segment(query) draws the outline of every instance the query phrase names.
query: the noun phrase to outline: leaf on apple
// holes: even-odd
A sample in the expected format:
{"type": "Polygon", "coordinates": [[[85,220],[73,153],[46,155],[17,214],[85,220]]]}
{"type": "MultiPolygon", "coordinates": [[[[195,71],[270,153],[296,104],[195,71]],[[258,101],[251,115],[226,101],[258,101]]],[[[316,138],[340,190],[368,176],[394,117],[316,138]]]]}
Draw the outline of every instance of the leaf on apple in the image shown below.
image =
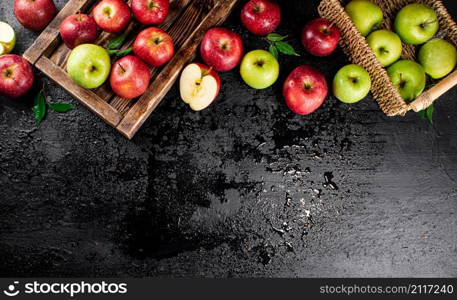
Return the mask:
{"type": "Polygon", "coordinates": [[[109,50],[113,50],[117,49],[122,46],[127,36],[127,32],[124,32],[124,33],[118,36],[109,42],[108,47],[109,50]]]}
{"type": "Polygon", "coordinates": [[[273,45],[270,45],[269,47],[269,51],[277,60],[279,55],[277,48],[273,45]]]}
{"type": "Polygon", "coordinates": [[[56,112],[60,112],[64,113],[69,111],[73,109],[75,107],[71,104],[63,103],[48,103],[48,107],[54,111],[56,112]]]}
{"type": "Polygon", "coordinates": [[[46,114],[46,100],[43,91],[40,91],[37,95],[34,100],[34,103],[33,110],[37,126],[38,125],[39,125],[44,118],[46,114]]]}

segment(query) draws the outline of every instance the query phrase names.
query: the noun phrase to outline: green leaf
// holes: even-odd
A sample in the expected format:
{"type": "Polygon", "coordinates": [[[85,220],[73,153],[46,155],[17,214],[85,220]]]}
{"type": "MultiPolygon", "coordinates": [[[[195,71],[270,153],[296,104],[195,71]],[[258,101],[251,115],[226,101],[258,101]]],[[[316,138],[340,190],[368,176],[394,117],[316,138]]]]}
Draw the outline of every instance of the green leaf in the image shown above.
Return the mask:
{"type": "Polygon", "coordinates": [[[112,50],[117,49],[122,46],[127,36],[127,32],[124,33],[118,36],[109,42],[108,47],[108,49],[112,50]]]}
{"type": "Polygon", "coordinates": [[[48,107],[54,111],[56,112],[60,112],[64,113],[69,111],[73,109],[75,107],[71,104],[63,103],[48,103],[48,107]]]}
{"type": "Polygon", "coordinates": [[[39,125],[44,118],[46,114],[46,100],[43,91],[40,91],[37,95],[34,100],[34,103],[33,110],[37,126],[38,125],[39,125]]]}
{"type": "Polygon", "coordinates": [[[425,119],[426,117],[426,110],[421,110],[423,111],[419,111],[418,114],[422,119],[425,119]]]}
{"type": "Polygon", "coordinates": [[[431,105],[427,108],[426,113],[427,118],[432,125],[433,123],[433,116],[434,110],[434,106],[433,104],[431,105]]]}
{"type": "Polygon", "coordinates": [[[270,33],[272,34],[268,34],[266,38],[268,38],[266,39],[272,42],[276,42],[281,41],[287,38],[289,36],[283,36],[279,34],[275,33],[270,33]]]}
{"type": "Polygon", "coordinates": [[[289,55],[300,56],[290,44],[280,41],[278,42],[276,42],[275,45],[278,51],[284,54],[289,55]]]}
{"type": "Polygon", "coordinates": [[[111,55],[115,55],[117,57],[122,57],[127,55],[131,53],[133,49],[133,47],[131,47],[126,49],[120,50],[108,50],[108,53],[111,55]]]}
{"type": "Polygon", "coordinates": [[[271,54],[277,59],[278,59],[279,54],[277,49],[276,46],[272,45],[269,45],[269,49],[268,49],[271,54]]]}

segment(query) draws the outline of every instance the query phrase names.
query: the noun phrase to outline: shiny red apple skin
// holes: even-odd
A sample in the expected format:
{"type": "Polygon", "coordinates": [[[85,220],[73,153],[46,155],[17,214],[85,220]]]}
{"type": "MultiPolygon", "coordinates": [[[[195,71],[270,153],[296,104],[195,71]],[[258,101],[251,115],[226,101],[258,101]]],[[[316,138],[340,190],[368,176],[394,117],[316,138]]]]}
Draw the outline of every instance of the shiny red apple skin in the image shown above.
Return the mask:
{"type": "Polygon", "coordinates": [[[131,12],[130,8],[125,1],[119,0],[102,0],[94,7],[93,11],[93,15],[94,19],[97,24],[103,31],[111,33],[119,33],[125,30],[129,23],[131,19],[131,12]]]}
{"type": "Polygon", "coordinates": [[[158,25],[164,22],[169,12],[169,0],[132,0],[131,6],[133,14],[137,20],[141,23],[145,25],[158,25]]]}
{"type": "Polygon", "coordinates": [[[311,21],[306,24],[302,32],[301,38],[302,44],[307,51],[312,55],[322,57],[327,56],[333,53],[337,47],[340,39],[340,32],[337,26],[333,24],[328,20],[324,18],[320,18],[311,21]]]}
{"type": "Polygon", "coordinates": [[[301,115],[307,115],[312,113],[318,109],[323,103],[328,93],[328,86],[324,75],[319,71],[313,67],[306,65],[302,65],[293,70],[286,80],[283,87],[283,93],[287,106],[294,112],[301,115]]]}
{"type": "Polygon", "coordinates": [[[26,28],[35,31],[40,31],[44,29],[51,21],[57,13],[57,10],[53,0],[14,0],[14,13],[18,21],[26,28]]]}
{"type": "Polygon", "coordinates": [[[140,32],[134,42],[133,47],[133,52],[140,58],[149,64],[154,67],[159,67],[170,61],[174,54],[174,43],[170,35],[161,29],[154,27],[150,27],[140,32]]]}
{"type": "Polygon", "coordinates": [[[240,36],[236,33],[230,30],[224,28],[216,27],[207,31],[203,38],[200,48],[200,53],[204,62],[210,66],[215,70],[221,72],[229,71],[235,68],[241,61],[243,54],[243,44],[240,36]]]}
{"type": "Polygon", "coordinates": [[[122,58],[114,63],[110,75],[110,84],[112,89],[115,94],[122,98],[131,99],[138,97],[145,93],[149,85],[150,79],[150,70],[146,64],[140,59],[133,55],[129,55],[122,58]]]}
{"type": "Polygon", "coordinates": [[[266,0],[251,0],[246,3],[242,10],[241,15],[241,20],[244,26],[252,33],[256,35],[266,35],[274,31],[279,25],[281,21],[281,12],[280,8],[278,4],[272,1],[266,0]]]}
{"type": "Polygon", "coordinates": [[[28,92],[32,86],[34,81],[34,74],[31,66],[25,59],[20,56],[11,54],[7,54],[0,57],[0,94],[4,95],[10,98],[18,98],[22,96],[28,92]]]}
{"type": "Polygon", "coordinates": [[[95,21],[91,16],[84,14],[76,14],[67,17],[60,25],[60,34],[64,42],[70,50],[81,44],[90,43],[96,40],[98,33],[98,29],[97,25],[95,21]]]}

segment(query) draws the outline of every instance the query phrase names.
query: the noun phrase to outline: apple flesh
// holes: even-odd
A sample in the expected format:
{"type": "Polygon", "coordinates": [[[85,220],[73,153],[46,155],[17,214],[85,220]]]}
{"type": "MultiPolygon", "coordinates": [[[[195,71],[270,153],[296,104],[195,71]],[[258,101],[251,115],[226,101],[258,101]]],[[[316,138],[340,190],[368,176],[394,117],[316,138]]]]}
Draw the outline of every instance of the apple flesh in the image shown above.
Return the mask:
{"type": "Polygon", "coordinates": [[[424,70],[422,66],[415,62],[411,60],[400,60],[388,68],[387,72],[392,82],[398,89],[403,99],[407,101],[411,101],[415,99],[422,93],[425,88],[426,82],[426,75],[424,70]]]}
{"type": "Polygon", "coordinates": [[[349,2],[345,8],[345,9],[355,26],[363,36],[367,36],[371,32],[376,29],[382,24],[383,18],[383,13],[380,7],[370,1],[366,0],[354,0],[349,2]]]}
{"type": "Polygon", "coordinates": [[[60,25],[60,33],[63,40],[69,49],[72,49],[81,44],[91,43],[96,40],[97,36],[97,25],[93,18],[85,14],[76,14],[67,17],[60,25]]]}
{"type": "Polygon", "coordinates": [[[340,32],[338,28],[328,20],[324,18],[320,18],[312,21],[306,24],[302,32],[301,38],[302,44],[307,51],[311,54],[315,56],[321,56],[319,57],[327,56],[333,53],[337,47],[340,39],[340,32]]]}
{"type": "Polygon", "coordinates": [[[20,56],[11,54],[8,54],[0,56],[0,94],[4,95],[10,98],[18,98],[22,96],[28,92],[31,88],[33,84],[34,80],[34,76],[33,71],[29,63],[24,59],[20,56]]]}
{"type": "Polygon", "coordinates": [[[93,16],[95,21],[100,28],[106,32],[113,33],[119,33],[125,30],[129,23],[131,19],[131,13],[130,8],[127,3],[121,0],[102,0],[94,7],[93,12],[93,16]]]}
{"type": "Polygon", "coordinates": [[[145,25],[158,25],[164,22],[168,14],[169,10],[169,0],[133,0],[131,4],[132,11],[136,19],[141,23],[145,25]]]}
{"type": "Polygon", "coordinates": [[[379,30],[371,33],[367,38],[367,42],[370,47],[373,51],[381,64],[384,67],[388,66],[400,59],[402,52],[403,47],[401,40],[399,36],[393,32],[386,30],[379,30]]]}
{"type": "Polygon", "coordinates": [[[183,71],[180,78],[180,93],[182,100],[190,106],[193,111],[200,111],[206,108],[215,101],[220,91],[220,76],[209,67],[205,65],[197,63],[191,63],[183,71]]]}
{"type": "Polygon", "coordinates": [[[312,113],[318,109],[323,103],[328,93],[328,86],[324,75],[316,69],[310,66],[302,65],[293,70],[286,80],[283,87],[283,95],[286,101],[287,106],[294,112],[301,115],[307,115],[312,113]]]}
{"type": "Polygon", "coordinates": [[[277,3],[267,0],[249,0],[245,5],[242,10],[241,15],[241,20],[244,26],[252,33],[256,35],[266,35],[274,31],[279,25],[281,21],[281,11],[279,6],[277,3]]]}
{"type": "Polygon", "coordinates": [[[0,21],[0,55],[7,54],[11,52],[14,48],[16,43],[16,35],[12,27],[8,24],[0,21]]]}
{"type": "Polygon", "coordinates": [[[70,54],[67,63],[67,72],[74,82],[83,87],[89,89],[98,88],[104,83],[110,74],[111,66],[110,57],[106,50],[98,45],[88,44],[82,44],[73,49],[70,54]]]}
{"type": "Polygon", "coordinates": [[[419,51],[418,60],[423,67],[426,73],[434,79],[439,79],[444,77],[454,70],[457,62],[457,53],[456,49],[453,45],[446,41],[441,39],[433,39],[424,45],[423,45],[419,51]]]}
{"type": "Polygon", "coordinates": [[[25,28],[36,31],[40,31],[44,29],[51,21],[57,13],[56,6],[52,0],[14,0],[14,12],[17,19],[25,28]]]}
{"type": "Polygon", "coordinates": [[[419,45],[424,43],[433,37],[439,31],[439,24],[436,12],[431,8],[423,4],[414,3],[406,6],[400,10],[396,17],[394,25],[395,30],[397,33],[406,44],[419,45]]]}
{"type": "Polygon", "coordinates": [[[200,51],[203,61],[217,71],[224,72],[232,70],[240,63],[243,53],[243,46],[242,41],[239,35],[225,28],[211,28],[204,36],[200,47],[200,51]]]}
{"type": "Polygon", "coordinates": [[[135,40],[133,47],[133,51],[138,57],[142,59],[149,64],[154,67],[159,67],[165,64],[173,57],[174,53],[174,44],[172,39],[166,32],[161,29],[155,27],[151,27],[144,30],[139,34],[135,40]]]}
{"type": "Polygon", "coordinates": [[[279,75],[279,64],[275,57],[271,53],[264,50],[255,50],[246,54],[241,63],[240,69],[240,73],[242,78],[246,84],[256,89],[264,89],[269,87],[274,84],[277,80],[279,75]]]}
{"type": "Polygon", "coordinates": [[[138,97],[146,91],[149,85],[150,79],[150,71],[147,65],[140,59],[131,55],[122,58],[113,64],[110,77],[110,84],[112,89],[115,94],[122,98],[131,99],[138,97]]]}
{"type": "Polygon", "coordinates": [[[353,65],[348,65],[340,69],[335,76],[333,82],[333,94],[341,101],[345,103],[351,104],[356,103],[360,101],[366,97],[369,93],[371,89],[371,79],[369,73],[365,69],[358,65],[352,64],[353,65]]]}

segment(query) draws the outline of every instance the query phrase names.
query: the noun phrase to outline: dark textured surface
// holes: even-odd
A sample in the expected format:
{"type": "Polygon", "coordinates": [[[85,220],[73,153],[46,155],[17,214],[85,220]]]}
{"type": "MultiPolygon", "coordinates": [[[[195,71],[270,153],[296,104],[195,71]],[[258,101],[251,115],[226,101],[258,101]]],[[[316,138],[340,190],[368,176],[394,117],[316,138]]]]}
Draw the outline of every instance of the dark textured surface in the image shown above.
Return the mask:
{"type": "MultiPolygon", "coordinates": [[[[35,126],[31,110],[31,97],[18,101],[0,98],[0,276],[197,276],[220,277],[272,276],[276,277],[315,276],[457,276],[457,152],[457,89],[451,90],[437,105],[434,125],[430,125],[411,113],[405,118],[386,118],[371,98],[352,106],[343,105],[330,96],[318,112],[308,117],[295,116],[285,107],[281,95],[281,82],[292,69],[302,63],[308,63],[321,69],[330,81],[335,71],[348,62],[340,51],[326,59],[312,58],[299,47],[297,36],[302,25],[316,15],[317,1],[294,1],[283,7],[286,16],[279,31],[292,37],[291,41],[302,54],[301,58],[281,58],[281,78],[275,86],[264,91],[255,91],[244,85],[236,71],[222,74],[222,93],[215,105],[200,113],[192,112],[180,101],[176,86],[132,141],[128,141],[79,104],[68,114],[50,113],[39,128],[35,126]]],[[[12,13],[12,6],[2,1],[0,19],[12,24],[19,36],[15,53],[22,53],[37,36],[19,26],[12,13]]],[[[239,25],[238,10],[225,25],[243,35],[248,50],[265,47],[264,41],[250,35],[239,25]]],[[[69,95],[40,75],[45,82],[51,99],[78,104],[69,95]]],[[[451,12],[457,16],[457,5],[448,0],[451,12]]],[[[60,9],[66,1],[56,1],[60,9]]]]}

